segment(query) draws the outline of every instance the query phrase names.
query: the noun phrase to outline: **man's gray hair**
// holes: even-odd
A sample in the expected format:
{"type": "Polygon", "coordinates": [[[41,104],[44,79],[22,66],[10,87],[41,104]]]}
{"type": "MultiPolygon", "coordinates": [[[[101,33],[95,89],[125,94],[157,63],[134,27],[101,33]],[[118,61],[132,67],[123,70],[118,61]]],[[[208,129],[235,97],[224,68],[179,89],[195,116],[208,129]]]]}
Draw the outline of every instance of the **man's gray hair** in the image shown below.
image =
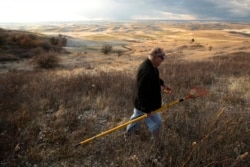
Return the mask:
{"type": "Polygon", "coordinates": [[[156,56],[165,57],[166,56],[164,50],[161,48],[157,47],[151,50],[153,51],[150,52],[150,56],[155,57],[156,56]]]}

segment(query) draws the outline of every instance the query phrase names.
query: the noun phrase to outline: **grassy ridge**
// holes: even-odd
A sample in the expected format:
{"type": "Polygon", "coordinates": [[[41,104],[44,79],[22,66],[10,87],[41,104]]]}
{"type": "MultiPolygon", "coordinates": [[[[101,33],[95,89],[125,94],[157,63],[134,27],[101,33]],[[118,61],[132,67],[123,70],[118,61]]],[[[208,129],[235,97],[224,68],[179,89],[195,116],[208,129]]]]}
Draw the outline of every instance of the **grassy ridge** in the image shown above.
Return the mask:
{"type": "Polygon", "coordinates": [[[75,148],[73,146],[82,140],[114,127],[128,120],[133,108],[132,103],[134,80],[134,74],[117,72],[111,73],[100,72],[94,75],[89,74],[75,75],[68,77],[57,75],[52,71],[38,72],[10,72],[0,75],[0,150],[1,154],[0,161],[1,166],[62,166],[183,166],[249,166],[250,159],[247,155],[250,149],[249,137],[250,133],[249,110],[249,77],[250,72],[248,64],[250,58],[249,53],[238,53],[216,57],[207,61],[193,62],[178,61],[174,58],[170,58],[160,68],[163,79],[170,84],[174,92],[172,96],[163,95],[164,102],[168,102],[183,97],[193,86],[200,86],[210,90],[210,95],[202,98],[185,102],[168,110],[163,115],[163,123],[161,129],[161,141],[152,144],[148,139],[149,133],[144,123],[140,125],[141,130],[139,136],[134,136],[126,143],[123,138],[123,130],[118,131],[99,139],[92,143],[75,148]]]}
{"type": "Polygon", "coordinates": [[[0,62],[11,61],[15,61],[30,58],[35,57],[46,52],[50,52],[52,51],[58,53],[65,53],[66,51],[61,47],[66,45],[66,38],[65,38],[59,34],[59,35],[55,37],[50,37],[42,34],[27,32],[29,31],[8,30],[0,28],[0,62]]]}

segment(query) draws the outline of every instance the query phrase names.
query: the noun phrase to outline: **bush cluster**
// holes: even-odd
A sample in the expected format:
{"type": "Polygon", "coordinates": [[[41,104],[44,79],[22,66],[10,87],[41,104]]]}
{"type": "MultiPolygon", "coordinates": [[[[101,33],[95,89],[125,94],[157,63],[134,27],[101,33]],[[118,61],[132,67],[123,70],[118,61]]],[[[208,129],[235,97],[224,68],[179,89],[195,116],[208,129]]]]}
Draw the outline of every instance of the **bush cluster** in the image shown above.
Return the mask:
{"type": "Polygon", "coordinates": [[[105,54],[106,55],[112,52],[112,45],[106,44],[105,43],[102,47],[101,52],[105,54]]]}
{"type": "Polygon", "coordinates": [[[54,52],[41,52],[41,53],[34,57],[33,58],[33,63],[37,65],[41,68],[44,68],[49,69],[54,68],[59,66],[60,59],[59,58],[58,53],[54,52]]]}
{"type": "Polygon", "coordinates": [[[28,58],[32,58],[34,56],[38,56],[34,53],[39,49],[42,49],[47,52],[51,52],[51,51],[60,53],[65,50],[61,46],[65,46],[66,40],[63,36],[53,37],[53,39],[50,38],[46,36],[40,34],[36,34],[29,32],[21,31],[7,30],[1,29],[0,38],[0,48],[2,48],[0,55],[0,61],[10,61],[18,59],[28,58]]]}

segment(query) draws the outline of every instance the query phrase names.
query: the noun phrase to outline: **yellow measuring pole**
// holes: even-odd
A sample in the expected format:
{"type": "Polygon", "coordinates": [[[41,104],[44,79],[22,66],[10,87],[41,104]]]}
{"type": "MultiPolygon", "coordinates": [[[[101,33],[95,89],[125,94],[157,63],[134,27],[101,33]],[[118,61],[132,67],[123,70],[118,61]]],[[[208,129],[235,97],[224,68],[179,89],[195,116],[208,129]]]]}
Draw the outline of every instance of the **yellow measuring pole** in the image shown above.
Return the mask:
{"type": "MultiPolygon", "coordinates": [[[[76,145],[74,146],[82,145],[88,143],[97,138],[99,138],[113,132],[114,131],[115,131],[124,127],[130,124],[141,120],[147,117],[147,114],[145,114],[139,117],[122,124],[115,127],[106,131],[102,132],[101,133],[94,136],[83,141],[82,141],[76,145]]],[[[161,112],[168,109],[169,108],[179,103],[188,99],[192,97],[188,96],[181,99],[177,100],[176,100],[167,104],[164,105],[160,108],[150,113],[153,114],[159,112],[161,112]]]]}

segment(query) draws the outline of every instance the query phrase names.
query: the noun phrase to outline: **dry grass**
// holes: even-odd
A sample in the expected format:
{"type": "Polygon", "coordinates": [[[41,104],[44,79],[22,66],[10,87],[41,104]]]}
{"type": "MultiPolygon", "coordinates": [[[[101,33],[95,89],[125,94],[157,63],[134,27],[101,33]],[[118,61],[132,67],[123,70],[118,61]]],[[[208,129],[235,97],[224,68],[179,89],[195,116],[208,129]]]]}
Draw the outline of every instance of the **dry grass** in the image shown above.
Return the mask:
{"type": "Polygon", "coordinates": [[[178,61],[176,57],[172,57],[160,67],[162,78],[170,84],[174,92],[172,96],[162,95],[166,103],[184,96],[194,85],[210,89],[210,94],[203,98],[188,101],[171,108],[162,115],[164,120],[161,129],[161,140],[156,143],[152,143],[148,140],[149,134],[145,124],[141,124],[139,136],[134,136],[126,143],[123,138],[123,130],[117,131],[83,146],[73,147],[79,142],[118,125],[129,119],[133,107],[132,102],[134,79],[134,74],[117,72],[99,72],[95,74],[84,73],[65,77],[57,74],[53,71],[37,72],[10,72],[0,75],[0,150],[1,154],[0,161],[1,166],[125,166],[238,166],[249,166],[250,159],[248,155],[250,148],[249,137],[250,133],[249,110],[249,80],[250,72],[248,64],[250,58],[249,53],[235,52],[235,53],[197,62],[178,61]]]}

